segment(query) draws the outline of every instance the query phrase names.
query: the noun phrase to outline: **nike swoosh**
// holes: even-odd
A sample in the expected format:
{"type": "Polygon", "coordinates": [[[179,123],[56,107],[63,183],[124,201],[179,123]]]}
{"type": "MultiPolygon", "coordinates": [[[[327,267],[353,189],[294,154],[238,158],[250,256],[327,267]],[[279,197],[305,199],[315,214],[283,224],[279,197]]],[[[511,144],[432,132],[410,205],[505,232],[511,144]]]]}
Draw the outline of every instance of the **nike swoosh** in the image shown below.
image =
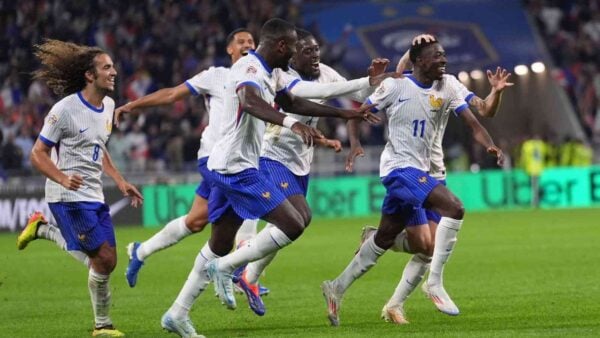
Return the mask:
{"type": "Polygon", "coordinates": [[[399,101],[397,102],[401,103],[410,99],[399,99],[399,101]]]}
{"type": "Polygon", "coordinates": [[[79,130],[80,133],[82,133],[89,129],[89,126],[88,128],[82,129],[79,130]]]}

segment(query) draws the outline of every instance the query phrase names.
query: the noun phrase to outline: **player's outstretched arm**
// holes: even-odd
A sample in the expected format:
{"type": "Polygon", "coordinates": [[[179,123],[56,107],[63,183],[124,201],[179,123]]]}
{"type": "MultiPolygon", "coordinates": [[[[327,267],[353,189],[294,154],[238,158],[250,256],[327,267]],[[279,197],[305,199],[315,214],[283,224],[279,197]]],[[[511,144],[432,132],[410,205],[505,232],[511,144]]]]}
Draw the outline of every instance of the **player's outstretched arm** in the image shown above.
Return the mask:
{"type": "Polygon", "coordinates": [[[136,208],[143,203],[143,197],[142,195],[135,186],[126,181],[114,164],[110,155],[106,148],[107,147],[102,147],[104,152],[102,162],[104,172],[112,178],[123,195],[131,198],[131,206],[136,207],[136,208]]]}
{"type": "Polygon", "coordinates": [[[314,144],[314,140],[320,138],[324,137],[322,133],[316,129],[306,125],[274,109],[274,108],[261,98],[257,88],[249,85],[246,85],[239,88],[236,93],[239,99],[242,110],[264,121],[289,128],[303,139],[303,142],[311,146],[314,144]]]}
{"type": "Polygon", "coordinates": [[[489,83],[490,81],[491,88],[490,92],[486,98],[484,99],[474,96],[469,102],[470,107],[474,108],[481,116],[488,117],[494,117],[498,110],[501,100],[502,93],[506,87],[514,86],[513,82],[508,82],[511,75],[507,70],[499,67],[498,66],[495,73],[493,73],[489,70],[486,71],[489,83]]]}
{"type": "Polygon", "coordinates": [[[144,96],[115,109],[115,123],[118,128],[121,117],[124,113],[131,113],[138,109],[170,104],[183,99],[191,95],[190,89],[184,83],[175,87],[165,88],[144,96]]]}
{"type": "Polygon", "coordinates": [[[66,188],[66,189],[75,191],[79,189],[83,183],[82,177],[78,174],[68,175],[60,171],[53,161],[52,161],[50,156],[51,148],[39,139],[34,143],[30,157],[30,160],[33,166],[44,175],[50,179],[66,188]]]}
{"type": "Polygon", "coordinates": [[[320,139],[315,139],[315,145],[318,145],[324,147],[331,148],[337,153],[341,151],[342,149],[342,145],[340,141],[336,139],[330,139],[322,138],[320,139]]]}
{"type": "Polygon", "coordinates": [[[285,111],[299,115],[321,117],[337,117],[347,119],[358,119],[367,121],[371,123],[375,123],[380,121],[379,117],[370,112],[374,105],[363,106],[357,109],[339,109],[331,106],[319,104],[293,95],[286,91],[276,96],[276,101],[285,111]]]}
{"type": "Polygon", "coordinates": [[[482,126],[469,108],[465,108],[460,114],[462,118],[465,122],[471,129],[475,140],[486,148],[486,150],[488,153],[497,157],[497,164],[500,166],[504,163],[504,156],[502,150],[495,145],[493,140],[485,128],[482,126]]]}

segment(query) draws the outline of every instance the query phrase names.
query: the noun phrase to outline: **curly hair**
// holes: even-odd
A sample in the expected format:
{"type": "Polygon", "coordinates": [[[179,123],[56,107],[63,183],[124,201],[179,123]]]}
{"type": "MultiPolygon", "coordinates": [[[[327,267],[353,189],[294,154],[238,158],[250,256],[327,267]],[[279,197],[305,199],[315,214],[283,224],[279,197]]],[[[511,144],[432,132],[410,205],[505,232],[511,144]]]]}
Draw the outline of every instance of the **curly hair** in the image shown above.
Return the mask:
{"type": "Polygon", "coordinates": [[[33,72],[33,78],[43,80],[57,95],[62,96],[68,95],[84,89],[86,85],[85,72],[90,71],[95,72],[94,58],[101,54],[107,54],[101,48],[78,45],[73,43],[50,39],[46,39],[42,44],[34,46],[34,54],[41,63],[41,68],[33,72]]]}

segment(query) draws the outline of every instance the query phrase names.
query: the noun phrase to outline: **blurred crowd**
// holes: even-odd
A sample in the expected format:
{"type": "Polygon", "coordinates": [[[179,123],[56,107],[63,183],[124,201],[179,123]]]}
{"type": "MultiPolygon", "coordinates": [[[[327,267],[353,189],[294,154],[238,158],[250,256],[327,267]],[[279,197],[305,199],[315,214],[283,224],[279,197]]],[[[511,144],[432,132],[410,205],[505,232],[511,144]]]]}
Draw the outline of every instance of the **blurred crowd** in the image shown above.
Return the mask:
{"type": "Polygon", "coordinates": [[[598,111],[600,107],[600,0],[525,0],[526,5],[529,11],[534,18],[544,38],[548,49],[558,69],[553,74],[554,78],[566,89],[578,114],[580,121],[588,137],[592,137],[596,142],[600,142],[600,115],[598,111]]]}
{"type": "MultiPolygon", "coordinates": [[[[1,1],[0,16],[0,179],[16,173],[21,175],[32,172],[28,157],[45,115],[58,98],[40,81],[31,81],[31,72],[38,67],[31,47],[47,38],[52,38],[99,46],[111,54],[118,70],[117,91],[112,95],[118,106],[161,88],[175,86],[213,65],[229,66],[229,58],[225,51],[225,40],[228,33],[237,27],[246,27],[257,36],[262,24],[271,17],[281,17],[297,24],[302,23],[301,12],[303,0],[197,0],[175,1],[148,0],[134,1],[100,0],[21,0],[17,1],[1,1]]],[[[207,115],[202,100],[193,97],[173,105],[146,110],[144,115],[129,117],[119,129],[114,129],[108,148],[119,168],[133,171],[194,170],[201,131],[207,126],[207,115]]],[[[600,135],[600,120],[595,112],[600,94],[600,77],[597,71],[600,36],[600,13],[596,1],[547,1],[531,0],[526,3],[548,39],[548,45],[558,65],[562,67],[567,87],[580,113],[582,122],[590,134],[596,129],[600,135]]],[[[485,149],[465,149],[465,143],[450,139],[447,143],[447,156],[451,167],[461,171],[477,161],[485,168],[494,166],[485,155],[485,149]]],[[[344,76],[355,77],[365,74],[348,74],[337,65],[343,56],[351,28],[346,29],[337,41],[326,41],[320,36],[318,27],[312,24],[309,28],[322,44],[322,61],[337,68],[344,76]]],[[[327,136],[347,141],[346,125],[335,119],[323,119],[321,128],[327,136]]],[[[365,145],[382,145],[385,141],[382,126],[363,126],[362,138],[365,145]]],[[[355,104],[347,100],[336,100],[334,105],[349,106],[355,104]]]]}

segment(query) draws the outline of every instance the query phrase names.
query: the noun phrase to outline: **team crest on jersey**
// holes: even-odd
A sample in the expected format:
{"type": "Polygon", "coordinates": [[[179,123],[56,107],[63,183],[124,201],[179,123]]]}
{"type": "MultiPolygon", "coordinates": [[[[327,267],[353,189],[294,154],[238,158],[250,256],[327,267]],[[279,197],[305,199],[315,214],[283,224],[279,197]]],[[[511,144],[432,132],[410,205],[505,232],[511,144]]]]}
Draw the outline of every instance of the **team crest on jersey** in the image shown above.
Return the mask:
{"type": "Polygon", "coordinates": [[[384,93],[385,92],[385,88],[383,84],[382,83],[376,91],[376,94],[380,94],[380,95],[384,93]]]}
{"type": "Polygon", "coordinates": [[[112,130],[112,121],[111,121],[107,119],[106,122],[106,126],[105,124],[107,132],[109,132],[109,134],[112,130]]]}
{"type": "Polygon", "coordinates": [[[57,123],[58,121],[58,116],[57,118],[56,114],[51,114],[53,115],[48,116],[47,122],[49,125],[53,125],[57,123]]]}
{"type": "Polygon", "coordinates": [[[440,109],[442,106],[443,102],[442,98],[438,98],[433,95],[429,95],[429,102],[432,108],[435,109],[440,109]]]}
{"type": "Polygon", "coordinates": [[[267,191],[268,192],[263,192],[262,195],[262,197],[266,199],[270,199],[271,195],[271,193],[267,191]]]}
{"type": "Polygon", "coordinates": [[[248,67],[246,71],[247,74],[255,74],[257,73],[257,69],[253,66],[252,65],[248,66],[248,67]]]}
{"type": "Polygon", "coordinates": [[[289,183],[287,182],[281,182],[280,185],[283,189],[287,189],[289,185],[289,183]]]}

